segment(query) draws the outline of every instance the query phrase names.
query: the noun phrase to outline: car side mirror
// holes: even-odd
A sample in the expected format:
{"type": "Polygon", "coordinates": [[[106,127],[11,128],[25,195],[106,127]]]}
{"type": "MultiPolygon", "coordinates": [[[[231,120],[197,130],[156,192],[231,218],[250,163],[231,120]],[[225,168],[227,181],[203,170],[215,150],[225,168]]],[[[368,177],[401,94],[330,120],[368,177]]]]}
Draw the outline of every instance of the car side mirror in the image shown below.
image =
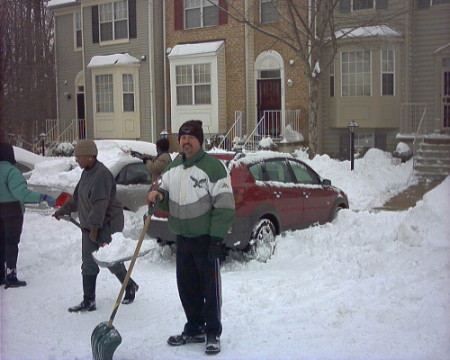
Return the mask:
{"type": "Polygon", "coordinates": [[[331,181],[327,179],[323,179],[322,181],[322,185],[325,187],[330,187],[331,185],[331,181]]]}

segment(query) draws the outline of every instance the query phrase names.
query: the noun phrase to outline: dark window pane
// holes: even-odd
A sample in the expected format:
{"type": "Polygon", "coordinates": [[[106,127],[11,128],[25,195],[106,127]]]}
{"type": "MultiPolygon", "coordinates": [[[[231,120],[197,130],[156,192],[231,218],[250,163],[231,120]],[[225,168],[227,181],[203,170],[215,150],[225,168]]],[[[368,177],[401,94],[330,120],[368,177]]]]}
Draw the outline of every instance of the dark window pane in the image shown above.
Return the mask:
{"type": "Polygon", "coordinates": [[[109,23],[104,23],[100,25],[101,42],[102,41],[108,41],[113,39],[112,34],[112,24],[111,22],[109,23]]]}
{"type": "Polygon", "coordinates": [[[211,26],[218,25],[219,21],[219,11],[217,7],[213,6],[207,6],[203,8],[203,26],[211,26]]]}
{"type": "Polygon", "coordinates": [[[117,21],[114,23],[115,29],[115,39],[121,39],[128,38],[128,30],[127,21],[125,20],[120,20],[122,21],[117,21]]]}
{"type": "Polygon", "coordinates": [[[394,78],[393,74],[383,74],[382,77],[382,95],[394,95],[394,78]]]}

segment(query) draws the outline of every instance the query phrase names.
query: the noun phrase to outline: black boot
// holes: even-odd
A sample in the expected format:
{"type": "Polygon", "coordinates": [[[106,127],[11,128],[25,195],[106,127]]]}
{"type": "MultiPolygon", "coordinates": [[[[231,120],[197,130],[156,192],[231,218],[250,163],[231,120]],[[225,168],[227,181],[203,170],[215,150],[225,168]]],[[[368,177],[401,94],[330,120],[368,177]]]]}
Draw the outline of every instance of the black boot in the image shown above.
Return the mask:
{"type": "MultiPolygon", "coordinates": [[[[133,302],[135,298],[137,292],[139,288],[139,286],[130,278],[127,285],[126,290],[126,291],[122,304],[129,304],[133,302]]],[[[121,263],[113,266],[109,268],[110,272],[114,274],[123,285],[127,272],[125,266],[121,263]]]]}
{"type": "Polygon", "coordinates": [[[136,294],[137,290],[138,292],[139,286],[131,279],[129,279],[128,285],[127,285],[125,294],[122,304],[129,304],[133,302],[135,298],[136,294]]]}
{"type": "Polygon", "coordinates": [[[83,275],[83,293],[84,291],[83,301],[79,304],[68,309],[69,312],[81,312],[92,311],[96,310],[95,296],[96,284],[96,279],[97,275],[83,275]]]}
{"type": "Polygon", "coordinates": [[[27,285],[26,281],[21,281],[17,279],[17,272],[16,268],[7,268],[7,272],[5,282],[5,289],[10,288],[22,287],[27,285]]]}

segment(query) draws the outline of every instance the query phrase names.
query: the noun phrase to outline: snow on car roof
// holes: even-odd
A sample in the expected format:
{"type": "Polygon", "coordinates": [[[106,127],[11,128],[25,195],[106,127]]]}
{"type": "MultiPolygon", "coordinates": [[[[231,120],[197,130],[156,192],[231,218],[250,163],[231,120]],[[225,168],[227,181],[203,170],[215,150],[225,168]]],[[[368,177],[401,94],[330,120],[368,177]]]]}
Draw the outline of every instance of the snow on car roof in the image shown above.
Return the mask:
{"type": "MultiPolygon", "coordinates": [[[[76,162],[74,157],[43,157],[45,160],[36,164],[35,168],[29,180],[29,184],[44,185],[48,185],[58,187],[75,187],[81,176],[82,170],[76,162]]],[[[145,141],[119,140],[95,140],[99,152],[97,159],[101,162],[110,170],[115,177],[125,164],[142,161],[132,156],[128,153],[132,150],[151,155],[156,155],[156,145],[145,141]]]]}

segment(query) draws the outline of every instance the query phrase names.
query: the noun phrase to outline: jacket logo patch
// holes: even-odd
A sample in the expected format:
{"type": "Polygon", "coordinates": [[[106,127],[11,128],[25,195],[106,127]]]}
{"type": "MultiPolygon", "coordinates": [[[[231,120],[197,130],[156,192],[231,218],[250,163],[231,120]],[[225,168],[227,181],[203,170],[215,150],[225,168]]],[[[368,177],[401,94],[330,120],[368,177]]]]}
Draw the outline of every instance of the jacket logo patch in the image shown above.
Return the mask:
{"type": "Polygon", "coordinates": [[[198,180],[191,176],[190,175],[190,179],[194,182],[193,188],[197,187],[201,189],[202,189],[204,184],[205,186],[207,181],[206,179],[202,179],[198,180]]]}

